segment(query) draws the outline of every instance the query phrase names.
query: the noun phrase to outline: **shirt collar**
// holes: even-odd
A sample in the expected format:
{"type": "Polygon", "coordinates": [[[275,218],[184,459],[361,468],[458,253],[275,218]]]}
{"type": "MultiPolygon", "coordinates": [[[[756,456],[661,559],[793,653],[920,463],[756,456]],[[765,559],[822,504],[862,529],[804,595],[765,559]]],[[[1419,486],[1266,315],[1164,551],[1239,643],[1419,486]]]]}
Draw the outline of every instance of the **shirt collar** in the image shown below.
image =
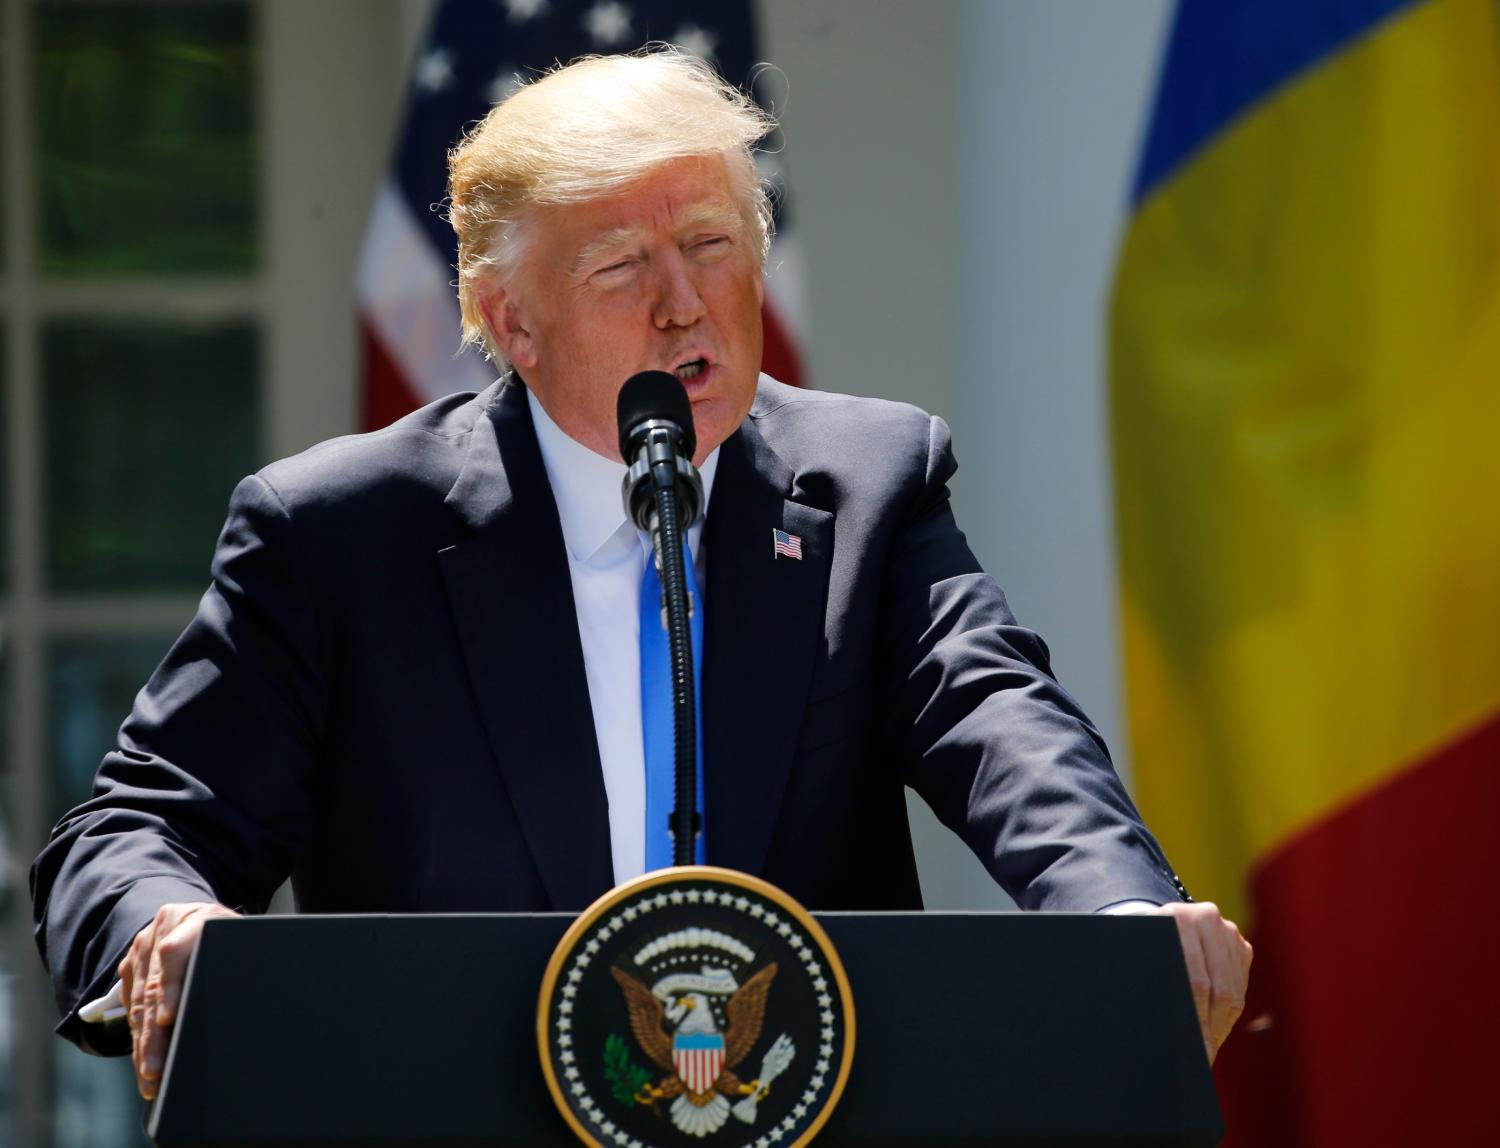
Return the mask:
{"type": "MultiPolygon", "coordinates": [[[[544,466],[554,494],[566,547],[575,561],[588,562],[627,522],[622,502],[621,490],[627,467],[621,462],[606,458],[574,440],[553,421],[529,389],[526,393],[544,466]]],[[[709,503],[720,450],[716,447],[698,469],[704,490],[704,513],[689,533],[689,547],[695,558],[709,503]]]]}

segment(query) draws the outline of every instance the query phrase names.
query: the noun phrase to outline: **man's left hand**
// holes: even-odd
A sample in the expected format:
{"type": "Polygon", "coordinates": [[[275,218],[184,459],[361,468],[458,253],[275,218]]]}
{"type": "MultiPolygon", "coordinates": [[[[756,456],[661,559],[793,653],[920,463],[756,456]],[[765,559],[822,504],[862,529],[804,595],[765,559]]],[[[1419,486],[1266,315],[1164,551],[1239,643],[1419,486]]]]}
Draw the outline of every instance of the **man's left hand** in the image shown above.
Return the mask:
{"type": "Polygon", "coordinates": [[[1212,902],[1167,904],[1157,908],[1156,914],[1174,918],[1183,948],[1191,988],[1208,1057],[1211,1064],[1244,1008],[1249,970],[1254,952],[1234,923],[1224,918],[1212,902]]]}

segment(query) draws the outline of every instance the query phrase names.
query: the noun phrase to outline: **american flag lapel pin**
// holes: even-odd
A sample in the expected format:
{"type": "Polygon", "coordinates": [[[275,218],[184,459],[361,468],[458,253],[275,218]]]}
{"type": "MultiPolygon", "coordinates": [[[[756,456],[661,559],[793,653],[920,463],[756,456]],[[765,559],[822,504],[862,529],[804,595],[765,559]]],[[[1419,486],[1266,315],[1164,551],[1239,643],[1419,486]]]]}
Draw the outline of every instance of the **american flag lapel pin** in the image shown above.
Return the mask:
{"type": "Polygon", "coordinates": [[[791,534],[773,527],[773,559],[783,556],[796,560],[802,560],[802,545],[800,536],[791,534]]]}

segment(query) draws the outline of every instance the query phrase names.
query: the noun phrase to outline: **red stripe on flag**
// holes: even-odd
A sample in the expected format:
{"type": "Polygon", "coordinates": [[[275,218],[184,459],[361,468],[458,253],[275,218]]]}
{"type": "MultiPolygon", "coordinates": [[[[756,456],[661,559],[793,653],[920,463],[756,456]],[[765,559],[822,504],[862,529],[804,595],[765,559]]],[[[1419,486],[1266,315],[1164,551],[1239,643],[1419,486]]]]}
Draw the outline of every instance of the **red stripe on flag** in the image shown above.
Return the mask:
{"type": "Polygon", "coordinates": [[[1335,814],[1266,861],[1253,882],[1256,954],[1251,977],[1251,998],[1240,1026],[1222,1050],[1216,1070],[1233,1148],[1295,1148],[1326,1145],[1395,1146],[1478,1144],[1493,1126],[1500,1000],[1493,990],[1500,943],[1495,822],[1500,803],[1500,714],[1478,729],[1335,814]]]}
{"type": "Polygon", "coordinates": [[[762,371],[781,382],[794,386],[801,387],[806,386],[801,359],[789,331],[768,300],[762,307],[763,325],[763,346],[762,371]]]}
{"type": "Polygon", "coordinates": [[[360,351],[361,355],[360,430],[379,430],[421,406],[415,390],[408,381],[365,313],[359,316],[360,351]]]}

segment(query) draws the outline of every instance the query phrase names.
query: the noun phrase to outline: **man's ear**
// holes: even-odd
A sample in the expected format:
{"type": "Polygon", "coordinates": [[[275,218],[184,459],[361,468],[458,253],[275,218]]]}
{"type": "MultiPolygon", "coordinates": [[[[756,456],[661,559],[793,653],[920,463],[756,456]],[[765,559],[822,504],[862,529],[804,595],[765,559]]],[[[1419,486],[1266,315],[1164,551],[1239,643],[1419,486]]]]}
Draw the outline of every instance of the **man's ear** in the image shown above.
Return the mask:
{"type": "Polygon", "coordinates": [[[486,288],[477,301],[493,339],[513,365],[523,371],[536,365],[536,350],[534,338],[516,297],[502,286],[494,285],[486,288]]]}

